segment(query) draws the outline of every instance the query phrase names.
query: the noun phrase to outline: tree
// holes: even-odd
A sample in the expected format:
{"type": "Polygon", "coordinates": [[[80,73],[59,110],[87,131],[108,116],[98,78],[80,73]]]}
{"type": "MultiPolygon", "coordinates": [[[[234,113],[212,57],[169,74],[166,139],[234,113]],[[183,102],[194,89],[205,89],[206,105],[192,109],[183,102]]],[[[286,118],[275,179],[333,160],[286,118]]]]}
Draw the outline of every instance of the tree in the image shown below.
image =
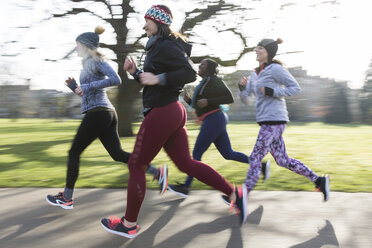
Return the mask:
{"type": "Polygon", "coordinates": [[[359,95],[359,101],[361,113],[361,122],[367,124],[372,124],[372,62],[369,66],[369,70],[367,71],[364,85],[359,95]]]}
{"type": "Polygon", "coordinates": [[[128,30],[127,26],[128,14],[134,12],[133,8],[130,6],[129,1],[124,1],[120,4],[111,3],[111,1],[101,0],[97,0],[94,2],[101,2],[110,14],[106,17],[100,16],[89,9],[89,4],[93,1],[85,0],[72,0],[72,2],[87,2],[87,6],[84,8],[73,8],[65,13],[59,14],[54,14],[53,18],[63,17],[69,15],[74,15],[82,13],[88,13],[98,17],[112,26],[116,35],[116,44],[112,45],[108,45],[103,43],[100,44],[101,47],[111,49],[116,55],[116,61],[118,65],[118,73],[123,83],[118,88],[117,101],[117,108],[119,124],[119,136],[132,136],[133,132],[131,126],[133,114],[132,113],[132,104],[135,99],[139,97],[140,86],[132,80],[128,79],[126,72],[123,69],[124,62],[127,54],[134,52],[139,48],[139,39],[132,44],[127,44],[127,38],[128,30]]]}
{"type": "Polygon", "coordinates": [[[325,115],[324,120],[325,123],[349,123],[351,120],[348,101],[347,96],[347,86],[339,83],[333,83],[333,86],[331,87],[327,93],[327,97],[325,99],[328,103],[328,113],[325,115]]]}
{"type": "MultiPolygon", "coordinates": [[[[54,14],[53,17],[56,18],[84,13],[88,13],[97,17],[103,20],[112,26],[116,35],[116,44],[112,45],[100,44],[101,47],[108,48],[116,54],[116,60],[118,67],[118,73],[122,80],[122,84],[118,88],[117,101],[117,108],[119,123],[119,133],[120,137],[133,135],[131,124],[134,118],[133,107],[133,102],[140,97],[140,85],[133,80],[128,78],[127,73],[123,70],[123,66],[125,59],[128,54],[134,53],[143,48],[139,41],[145,36],[141,36],[132,43],[127,43],[128,31],[127,23],[129,14],[134,12],[129,0],[123,0],[121,4],[114,4],[107,0],[97,0],[94,2],[100,2],[107,9],[110,14],[106,17],[101,16],[89,9],[89,4],[93,1],[85,0],[73,0],[70,2],[77,3],[87,2],[87,7],[74,8],[64,13],[54,14]]],[[[181,32],[189,34],[194,27],[204,21],[209,19],[214,16],[217,15],[218,11],[237,8],[238,6],[227,4],[221,0],[216,3],[208,5],[202,9],[197,8],[191,11],[186,13],[186,17],[194,16],[186,19],[181,28],[181,32]]],[[[211,57],[223,66],[227,66],[236,65],[237,61],[246,53],[254,49],[248,48],[246,40],[243,35],[231,28],[222,28],[218,31],[230,31],[239,36],[244,44],[243,49],[236,59],[224,60],[218,57],[211,57]]],[[[193,62],[198,63],[205,57],[191,57],[193,62]]]]}

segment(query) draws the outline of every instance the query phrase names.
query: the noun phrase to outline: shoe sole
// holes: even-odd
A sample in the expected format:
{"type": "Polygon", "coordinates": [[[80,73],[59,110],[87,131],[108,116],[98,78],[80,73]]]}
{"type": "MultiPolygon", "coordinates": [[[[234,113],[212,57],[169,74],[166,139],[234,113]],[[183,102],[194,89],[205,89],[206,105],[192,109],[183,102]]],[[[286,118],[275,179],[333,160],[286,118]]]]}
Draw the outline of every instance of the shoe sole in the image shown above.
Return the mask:
{"type": "Polygon", "coordinates": [[[242,201],[243,209],[243,213],[240,213],[243,215],[242,220],[241,226],[242,225],[243,225],[247,219],[248,214],[247,199],[247,190],[245,185],[243,183],[242,188],[242,201]]]}
{"type": "Polygon", "coordinates": [[[174,190],[170,187],[168,185],[168,190],[184,198],[187,198],[188,196],[188,195],[178,192],[174,190]]]}
{"type": "MultiPolygon", "coordinates": [[[[165,182],[166,180],[165,186],[162,182],[161,185],[162,187],[160,193],[161,195],[164,194],[168,187],[168,175],[167,166],[166,163],[163,167],[163,175],[167,175],[166,176],[165,182]]],[[[161,179],[164,181],[164,178],[161,179]]]]}
{"type": "Polygon", "coordinates": [[[226,205],[230,206],[231,202],[226,200],[225,201],[224,195],[221,195],[221,198],[226,205]]]}
{"type": "Polygon", "coordinates": [[[326,175],[325,178],[326,179],[325,184],[325,192],[326,192],[325,194],[324,201],[328,201],[330,192],[330,180],[328,175],[326,175]]]}
{"type": "Polygon", "coordinates": [[[60,204],[51,202],[52,201],[48,201],[50,200],[46,197],[46,199],[47,203],[53,206],[58,206],[64,209],[69,210],[73,209],[73,206],[72,205],[70,206],[60,204]]]}
{"type": "Polygon", "coordinates": [[[268,160],[265,165],[266,169],[265,167],[264,183],[265,182],[269,179],[271,172],[270,168],[271,164],[270,160],[268,160]]]}
{"type": "Polygon", "coordinates": [[[107,232],[121,236],[132,239],[133,238],[137,235],[136,234],[132,235],[126,233],[120,232],[113,230],[110,229],[103,224],[101,220],[101,225],[107,232]]]}

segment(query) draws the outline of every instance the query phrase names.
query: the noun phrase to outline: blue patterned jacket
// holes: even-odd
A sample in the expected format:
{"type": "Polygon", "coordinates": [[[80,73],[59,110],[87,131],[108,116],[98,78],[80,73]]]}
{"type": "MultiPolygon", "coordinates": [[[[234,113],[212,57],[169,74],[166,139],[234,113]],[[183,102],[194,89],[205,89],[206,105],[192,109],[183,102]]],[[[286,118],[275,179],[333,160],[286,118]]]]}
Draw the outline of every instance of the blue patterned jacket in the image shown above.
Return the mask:
{"type": "Polygon", "coordinates": [[[109,100],[105,90],[105,88],[110,86],[119,85],[121,81],[118,75],[108,63],[102,59],[100,59],[97,61],[90,57],[83,61],[83,68],[80,74],[80,87],[82,88],[83,92],[81,108],[81,113],[84,113],[91,109],[98,107],[103,107],[111,109],[114,109],[114,107],[109,100]]]}

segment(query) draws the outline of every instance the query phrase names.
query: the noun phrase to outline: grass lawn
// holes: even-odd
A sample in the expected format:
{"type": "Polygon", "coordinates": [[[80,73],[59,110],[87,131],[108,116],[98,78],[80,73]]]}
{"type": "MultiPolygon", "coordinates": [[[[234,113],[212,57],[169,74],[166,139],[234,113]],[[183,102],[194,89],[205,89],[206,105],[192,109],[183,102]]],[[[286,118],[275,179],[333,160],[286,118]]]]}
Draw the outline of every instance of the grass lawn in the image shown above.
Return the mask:
{"type": "MultiPolygon", "coordinates": [[[[0,187],[63,187],[65,182],[67,154],[80,120],[28,119],[0,119],[0,187]]],[[[347,192],[372,192],[372,169],[370,165],[372,142],[372,126],[360,125],[328,125],[320,123],[291,123],[287,128],[284,134],[288,155],[302,161],[318,174],[329,174],[331,179],[331,190],[347,192]]],[[[113,161],[97,139],[82,155],[81,159],[80,174],[76,187],[122,188],[127,186],[128,175],[127,165],[113,161]]],[[[311,191],[315,188],[307,179],[278,166],[269,153],[265,159],[272,159],[272,171],[270,179],[264,184],[260,181],[255,189],[268,190],[304,190],[311,191]]],[[[226,161],[212,145],[203,157],[203,161],[211,165],[231,182],[239,185],[244,181],[249,165],[233,161],[226,161]]],[[[230,122],[227,127],[234,150],[249,154],[253,147],[259,128],[257,124],[249,122],[230,122]]],[[[163,151],[152,161],[156,166],[165,163],[169,164],[169,182],[183,181],[185,175],[178,170],[163,151]]],[[[190,121],[187,125],[191,152],[198,132],[199,126],[190,121]]],[[[121,139],[124,150],[131,151],[134,145],[135,137],[121,139]]],[[[195,179],[192,189],[210,189],[195,179]]],[[[151,176],[147,176],[148,188],[157,188],[157,184],[153,182],[151,176]]],[[[135,123],[134,128],[136,133],[141,123],[135,123]]]]}

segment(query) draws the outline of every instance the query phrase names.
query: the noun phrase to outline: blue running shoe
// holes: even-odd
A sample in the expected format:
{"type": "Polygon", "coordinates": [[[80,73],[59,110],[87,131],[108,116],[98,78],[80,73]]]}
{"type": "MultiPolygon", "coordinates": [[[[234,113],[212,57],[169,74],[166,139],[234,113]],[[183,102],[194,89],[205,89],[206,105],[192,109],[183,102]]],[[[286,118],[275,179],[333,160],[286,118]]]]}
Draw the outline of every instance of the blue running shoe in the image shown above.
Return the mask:
{"type": "Polygon", "coordinates": [[[235,205],[236,210],[237,209],[240,216],[240,222],[242,226],[245,222],[247,218],[248,214],[247,193],[247,189],[245,185],[243,183],[243,185],[239,187],[235,187],[235,196],[236,198],[234,203],[235,205]]]}
{"type": "Polygon", "coordinates": [[[64,196],[63,192],[60,192],[56,195],[47,195],[46,199],[47,203],[54,206],[58,206],[64,209],[73,209],[73,201],[72,199],[68,200],[65,199],[64,196]]]}
{"type": "Polygon", "coordinates": [[[318,192],[322,192],[324,196],[324,201],[328,201],[330,193],[330,180],[328,175],[320,177],[318,177],[318,178],[316,182],[315,181],[316,189],[314,189],[318,192]]]}
{"type": "Polygon", "coordinates": [[[262,165],[262,169],[263,179],[265,183],[267,181],[270,176],[271,173],[270,166],[271,163],[269,159],[267,162],[263,162],[262,165]]]}

